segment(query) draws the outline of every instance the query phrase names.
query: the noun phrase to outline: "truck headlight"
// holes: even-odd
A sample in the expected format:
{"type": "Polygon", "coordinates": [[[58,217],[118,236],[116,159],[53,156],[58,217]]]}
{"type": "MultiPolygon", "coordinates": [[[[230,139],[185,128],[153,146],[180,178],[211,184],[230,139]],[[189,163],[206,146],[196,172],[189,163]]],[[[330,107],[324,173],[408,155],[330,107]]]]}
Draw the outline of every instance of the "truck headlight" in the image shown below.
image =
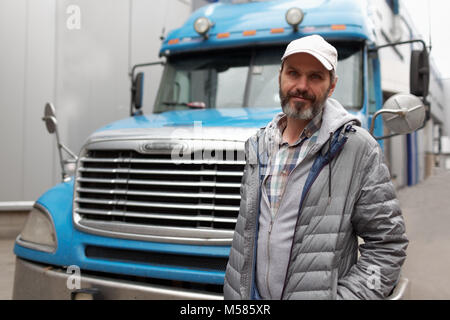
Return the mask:
{"type": "Polygon", "coordinates": [[[204,37],[206,37],[208,32],[210,29],[212,25],[211,21],[208,18],[204,17],[200,17],[196,19],[194,23],[194,28],[196,32],[204,37]]]}
{"type": "Polygon", "coordinates": [[[70,161],[64,163],[64,170],[66,175],[64,179],[64,182],[66,182],[70,181],[75,174],[76,172],[76,166],[77,166],[76,162],[70,161]]]}
{"type": "Polygon", "coordinates": [[[47,211],[36,203],[34,207],[30,212],[23,229],[17,240],[19,245],[36,250],[47,252],[55,252],[57,245],[55,229],[51,217],[47,211]]]}
{"type": "Polygon", "coordinates": [[[286,13],[286,17],[285,17],[288,24],[290,25],[295,29],[293,30],[297,30],[302,21],[303,21],[304,15],[303,11],[299,8],[293,7],[294,8],[290,8],[286,13]]]}

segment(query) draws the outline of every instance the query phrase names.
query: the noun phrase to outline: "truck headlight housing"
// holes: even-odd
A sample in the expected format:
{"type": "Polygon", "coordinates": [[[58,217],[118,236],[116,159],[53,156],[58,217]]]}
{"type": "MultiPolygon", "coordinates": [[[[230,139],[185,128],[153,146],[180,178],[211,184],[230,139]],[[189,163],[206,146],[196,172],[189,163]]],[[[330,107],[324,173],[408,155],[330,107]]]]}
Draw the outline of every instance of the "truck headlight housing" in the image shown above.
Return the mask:
{"type": "Polygon", "coordinates": [[[77,163],[73,161],[66,161],[64,164],[64,170],[66,174],[66,177],[64,178],[64,182],[66,182],[70,181],[75,174],[76,172],[77,163]]]}
{"type": "Polygon", "coordinates": [[[56,234],[53,222],[49,213],[42,207],[36,204],[35,204],[28,216],[27,220],[21,233],[17,240],[19,245],[36,250],[47,252],[55,252],[57,245],[56,234]]]}
{"type": "Polygon", "coordinates": [[[296,32],[298,29],[298,27],[301,23],[303,21],[304,15],[303,11],[299,8],[293,7],[294,8],[290,8],[286,13],[286,19],[287,23],[293,27],[296,32]]]}
{"type": "Polygon", "coordinates": [[[204,17],[200,17],[196,19],[194,23],[194,28],[196,32],[200,35],[204,37],[207,37],[207,34],[210,29],[212,25],[211,21],[208,18],[204,17]]]}

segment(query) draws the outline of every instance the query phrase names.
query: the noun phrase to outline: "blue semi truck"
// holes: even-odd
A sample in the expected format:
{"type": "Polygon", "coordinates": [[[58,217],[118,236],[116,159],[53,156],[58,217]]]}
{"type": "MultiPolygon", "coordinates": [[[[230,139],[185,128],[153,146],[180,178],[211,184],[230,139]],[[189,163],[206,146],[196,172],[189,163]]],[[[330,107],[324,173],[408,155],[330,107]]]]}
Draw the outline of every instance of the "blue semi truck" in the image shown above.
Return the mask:
{"type": "MultiPolygon", "coordinates": [[[[182,27],[169,33],[163,42],[160,52],[161,61],[134,66],[130,73],[132,82],[130,117],[103,127],[92,134],[78,154],[74,154],[57,139],[61,158],[63,181],[46,192],[36,201],[22,232],[17,238],[14,251],[17,255],[13,299],[221,299],[225,270],[240,203],[240,185],[245,164],[244,143],[259,128],[264,126],[281,110],[278,92],[278,75],[282,53],[291,40],[310,34],[319,34],[335,45],[339,53],[339,84],[334,95],[345,107],[359,117],[363,125],[377,137],[382,145],[383,139],[392,135],[409,133],[423,126],[427,118],[425,110],[429,74],[427,50],[422,42],[411,39],[379,46],[363,1],[338,0],[308,1],[227,1],[212,3],[194,12],[182,27]],[[394,95],[383,105],[379,51],[387,47],[396,48],[401,45],[411,47],[411,94],[394,95]],[[165,65],[152,115],[142,112],[143,73],[136,71],[154,64],[165,65]],[[76,165],[75,176],[68,176],[64,170],[67,163],[76,165]],[[70,159],[64,160],[63,151],[69,154],[70,159]]],[[[47,104],[44,118],[49,132],[58,134],[56,118],[52,104],[47,104]]],[[[388,1],[387,5],[394,11],[399,9],[397,1],[388,1]]]]}

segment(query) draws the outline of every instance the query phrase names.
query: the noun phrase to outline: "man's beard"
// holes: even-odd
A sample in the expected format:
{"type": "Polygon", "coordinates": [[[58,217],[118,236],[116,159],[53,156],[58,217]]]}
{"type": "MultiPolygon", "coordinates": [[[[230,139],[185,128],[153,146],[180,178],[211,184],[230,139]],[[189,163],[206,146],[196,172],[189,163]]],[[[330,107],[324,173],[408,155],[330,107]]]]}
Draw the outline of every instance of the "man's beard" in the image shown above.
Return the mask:
{"type": "Polygon", "coordinates": [[[331,88],[331,86],[324,95],[318,99],[316,95],[310,94],[306,91],[302,91],[298,90],[294,92],[288,92],[285,96],[282,92],[280,87],[279,93],[282,109],[285,114],[289,117],[296,119],[303,120],[312,120],[316,116],[321,113],[323,109],[329,93],[331,88]],[[308,108],[307,102],[302,102],[296,101],[291,108],[289,102],[292,97],[300,97],[304,99],[309,100],[310,104],[308,108]]]}

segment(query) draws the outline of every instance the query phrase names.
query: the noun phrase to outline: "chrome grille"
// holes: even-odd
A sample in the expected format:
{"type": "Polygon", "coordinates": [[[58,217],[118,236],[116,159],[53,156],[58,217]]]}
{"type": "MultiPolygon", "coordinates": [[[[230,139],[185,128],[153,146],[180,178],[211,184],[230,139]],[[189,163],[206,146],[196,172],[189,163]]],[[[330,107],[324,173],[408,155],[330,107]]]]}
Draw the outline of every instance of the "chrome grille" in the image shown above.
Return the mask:
{"type": "Polygon", "coordinates": [[[224,153],[220,158],[214,151],[205,152],[213,158],[208,159],[193,152],[181,160],[172,159],[171,154],[166,150],[153,150],[150,154],[138,152],[134,150],[94,150],[87,150],[80,160],[76,178],[74,202],[74,222],[77,227],[85,231],[103,235],[132,239],[143,239],[151,241],[185,243],[230,244],[239,211],[240,197],[240,186],[245,163],[242,150],[224,153]]]}

